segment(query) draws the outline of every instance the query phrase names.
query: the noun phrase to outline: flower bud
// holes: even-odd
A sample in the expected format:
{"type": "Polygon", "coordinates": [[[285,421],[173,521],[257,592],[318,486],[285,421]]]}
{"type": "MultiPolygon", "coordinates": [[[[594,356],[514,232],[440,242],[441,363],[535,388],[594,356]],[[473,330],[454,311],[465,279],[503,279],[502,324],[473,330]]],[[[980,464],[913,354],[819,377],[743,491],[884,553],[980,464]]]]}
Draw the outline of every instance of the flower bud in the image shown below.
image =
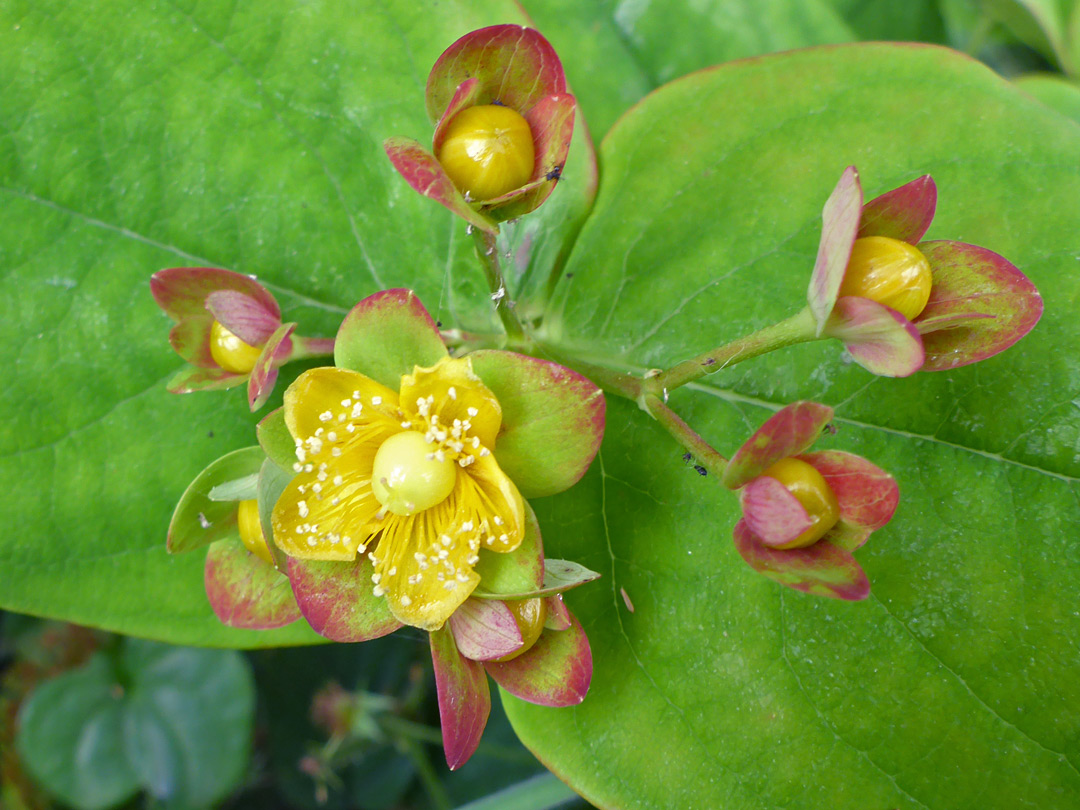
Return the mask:
{"type": "Polygon", "coordinates": [[[546,605],[543,598],[532,598],[519,600],[508,600],[504,603],[511,612],[514,618],[522,637],[523,643],[521,647],[508,655],[493,660],[499,662],[509,661],[518,657],[529,650],[539,638],[543,630],[546,617],[546,605]]]}
{"type": "Polygon", "coordinates": [[[915,319],[925,308],[931,292],[932,278],[929,262],[917,247],[894,238],[882,236],[869,236],[855,240],[839,294],[869,299],[894,309],[910,321],[915,319]]]}
{"type": "Polygon", "coordinates": [[[262,351],[261,347],[252,346],[242,340],[216,320],[211,325],[209,344],[210,352],[213,359],[223,370],[237,374],[247,374],[252,371],[262,351]]]}
{"type": "Polygon", "coordinates": [[[264,534],[258,510],[258,504],[255,499],[240,501],[237,515],[237,519],[241,541],[248,550],[268,564],[273,565],[274,561],[264,534]]]}
{"type": "Polygon", "coordinates": [[[818,541],[822,536],[836,525],[840,515],[838,499],[820,472],[811,465],[796,458],[788,457],[773,464],[762,474],[778,481],[796,498],[806,511],[813,525],[801,533],[794,540],[775,548],[788,549],[807,547],[818,541]]]}
{"type": "Polygon", "coordinates": [[[526,184],[530,179],[534,166],[534,140],[529,124],[521,114],[507,107],[499,105],[483,105],[464,109],[451,120],[437,157],[450,179],[469,199],[482,201],[496,198],[526,184]]]}

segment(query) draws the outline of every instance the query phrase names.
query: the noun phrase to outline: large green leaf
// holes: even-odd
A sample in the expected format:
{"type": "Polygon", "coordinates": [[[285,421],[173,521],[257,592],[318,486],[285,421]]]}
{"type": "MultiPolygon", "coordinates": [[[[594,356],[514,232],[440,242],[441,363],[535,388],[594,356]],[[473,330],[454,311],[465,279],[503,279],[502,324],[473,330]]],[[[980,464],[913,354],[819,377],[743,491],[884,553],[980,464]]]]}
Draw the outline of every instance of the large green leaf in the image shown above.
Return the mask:
{"type": "Polygon", "coordinates": [[[671,396],[670,405],[728,455],[781,404],[806,397],[834,405],[839,435],[818,445],[861,453],[897,476],[902,498],[895,519],[857,553],[874,587],[867,602],[846,604],[800,595],[759,577],[739,559],[730,539],[738,514],[735,497],[685,464],[673,442],[632,404],[610,401],[607,437],[590,475],[570,493],[535,504],[549,555],[572,558],[604,574],[605,579],[566,595],[592,641],[596,674],[582,706],[552,712],[507,698],[508,713],[527,745],[594,803],[609,807],[838,808],[1070,808],[1080,802],[1080,654],[1078,650],[1080,378],[1076,235],[1080,230],[1080,142],[1074,124],[1039,105],[975,62],[939,48],[878,45],[804,51],[733,64],[685,78],[651,95],[612,130],[601,148],[602,181],[596,207],[575,247],[549,328],[552,339],[639,370],[667,364],[795,312],[802,304],[819,237],[822,205],[845,165],[857,163],[868,198],[931,171],[941,194],[929,237],[967,240],[1003,253],[1029,274],[1045,295],[1046,314],[1036,330],[1012,350],[975,366],[900,380],[874,378],[845,359],[835,341],[801,346],[723,371],[671,396]]]}
{"type": "MultiPolygon", "coordinates": [[[[246,414],[242,391],[168,396],[163,385],[183,364],[167,345],[169,322],[149,297],[149,275],[167,265],[214,265],[259,275],[303,334],[333,335],[348,308],[380,287],[411,286],[444,324],[483,332],[497,327],[463,222],[410,190],[388,163],[381,141],[392,134],[430,139],[423,89],[429,67],[448,44],[471,28],[524,19],[511,0],[394,4],[365,0],[297,4],[92,1],[75,6],[54,0],[16,0],[0,5],[0,71],[5,84],[0,113],[0,331],[6,378],[0,389],[0,483],[6,491],[0,514],[11,528],[0,540],[0,606],[179,642],[239,646],[308,642],[316,637],[303,623],[265,634],[226,629],[214,618],[202,590],[203,552],[167,557],[164,536],[174,504],[200,469],[229,450],[255,443],[255,417],[246,414]]],[[[592,179],[587,139],[576,144],[561,184],[532,222],[534,251],[522,271],[545,280],[556,250],[587,209],[592,179]]],[[[297,370],[286,367],[270,408],[297,370]]]]}
{"type": "Polygon", "coordinates": [[[1080,84],[1052,74],[1030,74],[1014,80],[1015,85],[1051,108],[1080,124],[1080,84]]]}
{"type": "Polygon", "coordinates": [[[635,0],[521,0],[533,21],[551,40],[564,63],[569,83],[586,112],[592,135],[598,140],[624,111],[657,85],[698,69],[722,62],[792,48],[851,41],[857,37],[831,6],[841,0],[655,0],[646,3],[635,0]]]}

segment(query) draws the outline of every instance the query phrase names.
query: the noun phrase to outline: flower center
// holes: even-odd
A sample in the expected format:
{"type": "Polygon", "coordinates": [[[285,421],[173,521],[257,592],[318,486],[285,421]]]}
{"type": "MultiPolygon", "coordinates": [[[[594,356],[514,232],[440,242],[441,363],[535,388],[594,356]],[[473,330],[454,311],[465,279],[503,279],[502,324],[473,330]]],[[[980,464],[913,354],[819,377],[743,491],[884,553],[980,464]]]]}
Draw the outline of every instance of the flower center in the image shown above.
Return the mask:
{"type": "Polygon", "coordinates": [[[835,495],[821,474],[811,465],[798,459],[789,457],[777,462],[767,469],[763,474],[777,480],[795,497],[808,513],[813,525],[787,544],[777,547],[788,549],[806,547],[816,542],[837,523],[839,516],[839,505],[835,495]]]}
{"type": "Polygon", "coordinates": [[[472,200],[488,200],[498,197],[524,185],[532,176],[534,165],[534,141],[528,122],[517,112],[504,106],[486,105],[466,108],[456,115],[448,125],[445,138],[438,152],[438,160],[455,185],[472,200]]]}
{"type": "Polygon", "coordinates": [[[428,509],[442,502],[454,488],[458,469],[452,460],[437,457],[423,433],[408,430],[393,435],[382,443],[375,456],[372,474],[372,491],[379,503],[394,514],[406,516],[428,509]]]}
{"type": "Polygon", "coordinates": [[[510,661],[531,649],[541,635],[546,617],[546,606],[543,598],[533,598],[518,600],[508,600],[503,603],[510,609],[523,639],[522,647],[507,655],[493,660],[499,662],[510,661]]]}
{"type": "Polygon", "coordinates": [[[249,345],[215,320],[211,326],[210,337],[210,350],[213,360],[224,370],[238,374],[247,374],[251,372],[261,352],[260,348],[249,345]]]}
{"type": "Polygon", "coordinates": [[[858,238],[854,243],[839,295],[868,298],[895,310],[911,321],[925,309],[931,291],[932,277],[929,262],[918,248],[903,241],[881,236],[858,238]]]}
{"type": "Polygon", "coordinates": [[[237,516],[240,538],[244,545],[250,552],[269,564],[274,565],[273,558],[265,537],[259,515],[257,500],[251,499],[240,502],[237,516]]]}

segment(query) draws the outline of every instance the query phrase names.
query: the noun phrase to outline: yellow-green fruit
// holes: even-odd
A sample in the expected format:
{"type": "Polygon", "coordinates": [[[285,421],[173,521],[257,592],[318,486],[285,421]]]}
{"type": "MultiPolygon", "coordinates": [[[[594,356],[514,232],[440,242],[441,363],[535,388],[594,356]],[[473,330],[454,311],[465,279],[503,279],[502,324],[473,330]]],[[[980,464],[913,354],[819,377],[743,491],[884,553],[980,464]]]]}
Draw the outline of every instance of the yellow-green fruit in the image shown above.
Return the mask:
{"type": "Polygon", "coordinates": [[[430,508],[442,502],[454,488],[457,477],[457,465],[418,431],[403,431],[385,440],[376,452],[372,473],[372,489],[376,499],[389,511],[397,515],[407,516],[430,508]]]}
{"type": "Polygon", "coordinates": [[[798,459],[790,457],[777,462],[767,469],[763,474],[778,481],[796,498],[806,511],[813,525],[787,544],[777,547],[786,549],[806,547],[816,542],[837,523],[839,516],[839,505],[835,495],[821,474],[811,465],[798,459]]]}
{"type": "Polygon", "coordinates": [[[517,112],[504,106],[488,105],[465,108],[450,121],[437,157],[447,174],[457,187],[472,200],[480,201],[493,199],[522,186],[530,180],[534,165],[534,141],[528,122],[517,112]]]}
{"type": "Polygon", "coordinates": [[[261,353],[261,349],[247,344],[217,321],[215,320],[211,326],[210,337],[210,350],[213,360],[224,370],[239,374],[246,374],[250,373],[261,353]]]}
{"type": "Polygon", "coordinates": [[[917,247],[891,237],[871,236],[857,239],[854,244],[839,295],[868,298],[896,310],[909,320],[916,318],[925,308],[931,292],[932,276],[928,261],[917,247]]]}
{"type": "Polygon", "coordinates": [[[522,646],[510,654],[493,660],[500,662],[509,661],[521,655],[530,649],[536,642],[542,633],[546,616],[546,605],[544,599],[540,598],[518,600],[508,600],[504,602],[513,615],[523,640],[522,646]]]}
{"type": "Polygon", "coordinates": [[[253,499],[240,502],[237,517],[240,537],[244,545],[250,552],[269,564],[274,565],[273,557],[264,535],[258,511],[257,501],[253,499]]]}

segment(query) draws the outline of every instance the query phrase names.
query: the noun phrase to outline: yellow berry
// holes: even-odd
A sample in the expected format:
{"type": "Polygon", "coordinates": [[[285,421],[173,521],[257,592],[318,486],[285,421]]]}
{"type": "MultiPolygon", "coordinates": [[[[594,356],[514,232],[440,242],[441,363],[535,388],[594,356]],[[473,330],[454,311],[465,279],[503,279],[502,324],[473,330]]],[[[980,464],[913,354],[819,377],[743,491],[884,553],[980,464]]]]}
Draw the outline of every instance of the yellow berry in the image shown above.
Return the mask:
{"type": "Polygon", "coordinates": [[[488,105],[465,108],[450,121],[437,157],[447,174],[457,187],[471,199],[479,201],[493,199],[522,186],[530,180],[534,165],[534,141],[528,122],[517,112],[504,106],[488,105]]]}
{"type": "Polygon", "coordinates": [[[786,549],[806,547],[816,542],[837,523],[839,516],[839,505],[835,495],[821,474],[811,465],[798,459],[790,457],[777,462],[767,469],[763,474],[778,481],[796,498],[806,511],[813,525],[787,544],[777,547],[786,549]]]}
{"type": "Polygon", "coordinates": [[[377,500],[389,511],[397,515],[408,516],[435,506],[443,501],[455,487],[458,466],[433,444],[428,442],[424,435],[416,431],[402,431],[384,441],[376,453],[372,473],[372,490],[377,500]]]}
{"type": "Polygon", "coordinates": [[[215,320],[211,326],[210,339],[210,350],[213,360],[224,370],[239,374],[246,374],[250,373],[261,353],[261,348],[252,346],[242,340],[215,320]]]}
{"type": "Polygon", "coordinates": [[[269,564],[274,565],[273,557],[266,540],[259,515],[257,501],[253,499],[241,501],[239,505],[237,517],[240,537],[244,545],[250,552],[269,564]]]}
{"type": "Polygon", "coordinates": [[[500,662],[509,661],[521,655],[530,649],[536,642],[542,633],[546,616],[546,604],[542,598],[533,598],[520,600],[509,600],[504,603],[510,610],[513,615],[523,640],[522,646],[510,654],[493,660],[500,662]]]}
{"type": "Polygon", "coordinates": [[[918,248],[903,241],[881,236],[871,236],[855,240],[839,295],[868,298],[896,310],[909,320],[916,318],[926,306],[932,286],[932,275],[928,261],[918,248]]]}

